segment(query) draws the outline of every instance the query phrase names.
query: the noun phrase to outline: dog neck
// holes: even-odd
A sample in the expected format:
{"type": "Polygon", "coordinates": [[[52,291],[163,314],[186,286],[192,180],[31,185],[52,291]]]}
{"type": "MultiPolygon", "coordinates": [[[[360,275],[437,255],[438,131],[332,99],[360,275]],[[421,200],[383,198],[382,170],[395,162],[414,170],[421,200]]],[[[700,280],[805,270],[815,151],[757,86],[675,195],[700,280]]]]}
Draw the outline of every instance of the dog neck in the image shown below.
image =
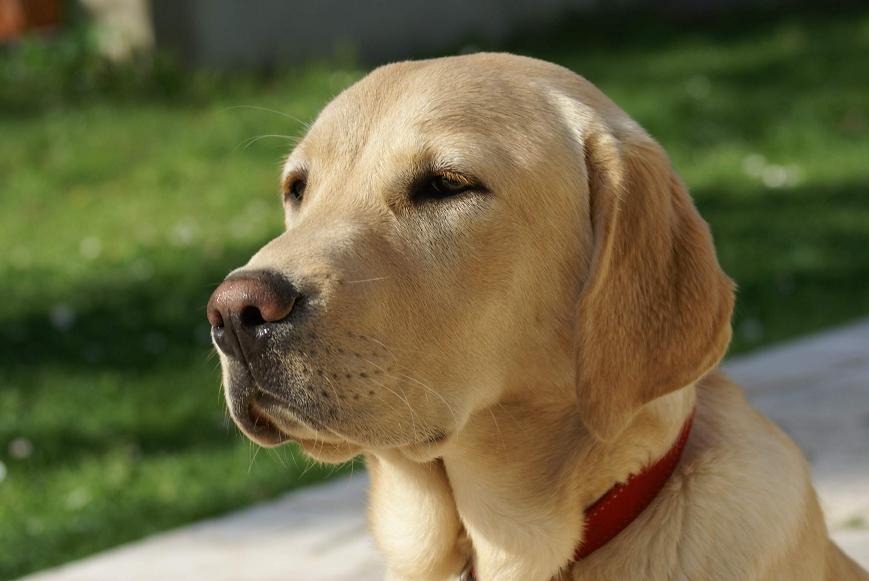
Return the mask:
{"type": "Polygon", "coordinates": [[[477,415],[457,439],[455,446],[444,455],[443,461],[457,510],[472,545],[476,570],[482,579],[549,579],[574,558],[585,541],[582,531],[589,526],[587,509],[619,483],[644,470],[652,462],[667,455],[677,440],[693,410],[696,394],[692,385],[646,405],[621,435],[611,442],[597,442],[585,431],[572,407],[539,403],[540,397],[505,401],[477,415]]]}
{"type": "Polygon", "coordinates": [[[684,423],[679,435],[667,453],[636,474],[631,474],[626,480],[615,485],[584,511],[584,529],[581,543],[574,552],[574,560],[578,561],[585,558],[606,544],[635,520],[660,492],[678,464],[690,435],[694,416],[694,411],[684,423]]]}

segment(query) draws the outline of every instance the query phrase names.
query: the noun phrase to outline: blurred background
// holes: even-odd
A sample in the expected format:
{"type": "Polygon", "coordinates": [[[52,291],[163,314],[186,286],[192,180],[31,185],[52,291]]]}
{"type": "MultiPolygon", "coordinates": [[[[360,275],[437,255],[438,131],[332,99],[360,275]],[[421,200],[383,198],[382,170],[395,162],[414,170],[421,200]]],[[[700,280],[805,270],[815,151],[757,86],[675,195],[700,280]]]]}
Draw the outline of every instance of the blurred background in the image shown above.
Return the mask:
{"type": "Polygon", "coordinates": [[[0,578],[14,577],[355,469],[315,466],[290,447],[261,452],[241,437],[227,419],[203,307],[221,277],[282,230],[278,182],[279,162],[322,105],[377,64],[398,59],[506,49],[560,63],[588,77],[653,134],[669,152],[714,232],[721,262],[740,287],[732,354],[840,324],[869,312],[869,5],[822,3],[677,0],[664,2],[572,0],[396,2],[269,0],[0,0],[0,578]]]}

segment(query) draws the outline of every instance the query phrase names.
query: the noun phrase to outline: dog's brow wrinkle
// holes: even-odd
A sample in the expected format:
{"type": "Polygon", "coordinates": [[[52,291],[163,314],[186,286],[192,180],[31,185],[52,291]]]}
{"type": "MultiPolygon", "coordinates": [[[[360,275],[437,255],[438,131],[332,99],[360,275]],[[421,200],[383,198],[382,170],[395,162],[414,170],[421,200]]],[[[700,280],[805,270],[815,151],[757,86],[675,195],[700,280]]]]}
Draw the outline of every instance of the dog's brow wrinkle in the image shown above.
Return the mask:
{"type": "Polygon", "coordinates": [[[391,277],[385,276],[381,277],[379,277],[366,279],[347,281],[346,280],[347,284],[355,284],[385,280],[389,279],[391,277]]]}

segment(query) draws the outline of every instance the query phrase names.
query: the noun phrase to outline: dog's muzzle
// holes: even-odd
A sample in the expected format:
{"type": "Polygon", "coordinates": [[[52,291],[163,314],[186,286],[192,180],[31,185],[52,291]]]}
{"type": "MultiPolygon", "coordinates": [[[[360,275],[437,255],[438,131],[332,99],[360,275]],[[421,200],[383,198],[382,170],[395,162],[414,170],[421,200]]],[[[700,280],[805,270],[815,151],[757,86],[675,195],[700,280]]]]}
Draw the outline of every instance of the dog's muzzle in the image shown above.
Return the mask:
{"type": "Polygon", "coordinates": [[[240,271],[227,277],[212,294],[207,307],[207,316],[212,328],[212,335],[215,345],[229,360],[229,365],[235,372],[237,384],[229,395],[232,417],[247,435],[262,445],[277,445],[287,439],[268,417],[269,406],[263,404],[263,398],[268,396],[260,392],[252,375],[251,364],[266,351],[271,337],[275,335],[278,327],[288,321],[299,308],[302,296],[288,280],[273,271],[260,270],[256,271],[240,271]]]}

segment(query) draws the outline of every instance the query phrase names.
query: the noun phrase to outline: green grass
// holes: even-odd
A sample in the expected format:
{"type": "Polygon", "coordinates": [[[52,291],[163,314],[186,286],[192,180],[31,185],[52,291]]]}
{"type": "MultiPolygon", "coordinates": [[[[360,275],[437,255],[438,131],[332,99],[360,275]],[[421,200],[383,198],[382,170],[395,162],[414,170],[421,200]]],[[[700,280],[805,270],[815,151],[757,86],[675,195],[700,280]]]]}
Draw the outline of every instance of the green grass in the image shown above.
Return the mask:
{"type": "MultiPolygon", "coordinates": [[[[211,357],[203,308],[215,283],[282,228],[276,188],[279,163],[289,144],[282,138],[245,142],[258,134],[299,135],[299,121],[249,106],[273,109],[307,121],[334,94],[364,73],[354,66],[316,66],[264,80],[216,78],[169,98],[126,93],[100,97],[86,91],[64,99],[0,94],[0,308],[0,458],[7,474],[0,482],[0,578],[11,577],[72,559],[146,534],[237,507],[328,476],[335,470],[311,465],[292,449],[257,454],[226,420],[215,362],[211,357]]],[[[714,26],[649,24],[646,20],[574,22],[550,37],[524,40],[516,49],[564,64],[586,75],[652,132],[667,149],[713,228],[721,261],[740,286],[732,353],[814,331],[869,313],[869,79],[869,9],[836,16],[816,14],[726,22],[714,26]]]]}

